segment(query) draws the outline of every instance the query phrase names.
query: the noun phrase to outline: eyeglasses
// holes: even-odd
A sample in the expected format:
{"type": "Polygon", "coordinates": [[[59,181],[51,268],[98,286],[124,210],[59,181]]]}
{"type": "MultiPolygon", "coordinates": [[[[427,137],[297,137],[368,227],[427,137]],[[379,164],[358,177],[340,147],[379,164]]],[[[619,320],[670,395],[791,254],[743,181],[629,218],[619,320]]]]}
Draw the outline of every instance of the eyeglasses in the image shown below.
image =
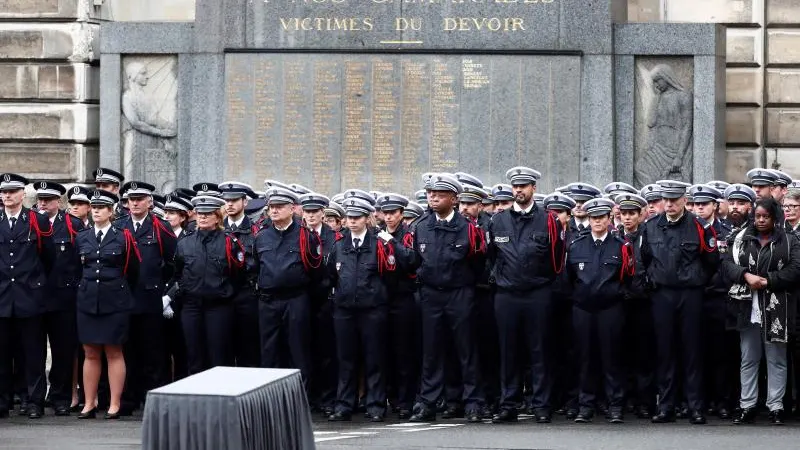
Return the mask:
{"type": "Polygon", "coordinates": [[[799,208],[800,208],[800,204],[784,204],[783,206],[782,204],[782,209],[787,210],[795,210],[799,208]]]}

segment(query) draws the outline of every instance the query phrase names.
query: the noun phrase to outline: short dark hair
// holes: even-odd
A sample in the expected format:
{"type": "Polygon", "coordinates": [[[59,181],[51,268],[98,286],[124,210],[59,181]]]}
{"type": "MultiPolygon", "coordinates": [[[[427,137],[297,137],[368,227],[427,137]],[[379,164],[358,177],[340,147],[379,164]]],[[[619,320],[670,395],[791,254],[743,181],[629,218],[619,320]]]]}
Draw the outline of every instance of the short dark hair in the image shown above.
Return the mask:
{"type": "Polygon", "coordinates": [[[759,199],[755,204],[755,208],[760,207],[767,211],[772,220],[776,220],[778,219],[781,208],[777,201],[771,197],[766,198],[759,199]]]}

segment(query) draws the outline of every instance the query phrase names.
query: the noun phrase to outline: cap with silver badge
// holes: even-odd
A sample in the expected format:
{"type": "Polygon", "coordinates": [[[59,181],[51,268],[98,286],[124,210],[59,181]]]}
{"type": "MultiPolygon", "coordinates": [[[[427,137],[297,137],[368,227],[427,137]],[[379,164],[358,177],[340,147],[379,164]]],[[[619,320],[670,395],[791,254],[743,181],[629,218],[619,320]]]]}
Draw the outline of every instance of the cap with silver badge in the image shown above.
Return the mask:
{"type": "Polygon", "coordinates": [[[17,174],[11,173],[5,173],[0,176],[0,191],[14,191],[18,190],[23,189],[29,184],[29,180],[22,176],[17,174]]]}
{"type": "Polygon", "coordinates": [[[616,181],[606,185],[603,190],[607,194],[612,195],[612,198],[620,194],[625,193],[639,194],[638,190],[629,184],[622,182],[616,181]]]}
{"type": "Polygon", "coordinates": [[[777,175],[769,169],[761,168],[755,168],[749,171],[748,171],[746,175],[750,181],[751,186],[771,186],[776,183],[777,175]]]}
{"type": "Polygon", "coordinates": [[[68,202],[77,202],[90,203],[89,197],[92,193],[88,189],[81,186],[74,186],[69,189],[67,194],[68,202]]]}
{"type": "Polygon", "coordinates": [[[377,207],[382,211],[392,211],[400,209],[404,209],[408,205],[409,201],[406,197],[399,194],[391,193],[385,193],[377,199],[377,207]]]}
{"type": "Polygon", "coordinates": [[[303,210],[310,211],[314,211],[326,208],[330,204],[330,200],[328,197],[321,194],[313,193],[306,193],[308,194],[301,195],[298,200],[303,210]]]}
{"type": "Polygon", "coordinates": [[[642,188],[639,194],[649,202],[661,200],[663,199],[661,187],[657,184],[649,184],[642,188]]]}
{"type": "Polygon", "coordinates": [[[37,198],[59,198],[65,194],[67,190],[64,186],[58,183],[46,181],[40,181],[33,184],[36,190],[36,194],[37,198]]]}
{"type": "Polygon", "coordinates": [[[155,186],[151,184],[145,182],[137,181],[131,181],[122,186],[121,190],[124,190],[128,197],[128,198],[145,197],[152,196],[155,190],[155,186]]]}
{"type": "Polygon", "coordinates": [[[790,185],[793,181],[791,177],[786,173],[782,171],[775,169],[769,169],[776,177],[774,184],[779,186],[786,187],[790,185]]]}
{"type": "Polygon", "coordinates": [[[531,168],[522,166],[518,166],[508,170],[506,173],[506,177],[511,185],[519,185],[536,184],[537,180],[541,178],[541,173],[531,168]]]}
{"type": "Polygon", "coordinates": [[[433,175],[430,181],[431,186],[430,191],[452,192],[459,196],[463,191],[463,187],[456,177],[457,176],[447,173],[438,173],[433,175]]]}
{"type": "Polygon", "coordinates": [[[577,182],[566,185],[566,190],[564,192],[577,202],[585,202],[592,199],[600,197],[602,193],[600,189],[588,183],[577,182]]]}
{"type": "Polygon", "coordinates": [[[253,191],[252,187],[248,184],[236,181],[226,181],[217,185],[221,193],[223,199],[231,200],[248,197],[252,199],[257,198],[257,194],[253,191]]]}
{"type": "Polygon", "coordinates": [[[687,183],[675,180],[659,180],[657,183],[661,189],[661,194],[663,198],[668,199],[677,199],[682,197],[686,195],[688,189],[691,185],[687,183]]]}
{"type": "Polygon", "coordinates": [[[756,198],[756,194],[754,190],[748,186],[743,184],[733,184],[724,190],[724,196],[728,201],[733,200],[742,200],[751,203],[755,202],[756,198]]]}
{"type": "Polygon", "coordinates": [[[330,202],[328,207],[324,208],[324,215],[327,217],[336,217],[341,219],[345,216],[345,212],[341,205],[335,202],[330,202]]]}
{"type": "Polygon", "coordinates": [[[267,205],[288,204],[298,204],[299,199],[296,193],[290,189],[279,187],[272,187],[266,191],[267,201],[267,205]]]}
{"type": "Polygon", "coordinates": [[[497,184],[492,187],[492,195],[496,202],[505,201],[514,201],[515,197],[511,185],[505,184],[497,184]]]}
{"type": "Polygon", "coordinates": [[[222,197],[222,193],[218,184],[212,183],[204,183],[206,182],[193,185],[192,189],[196,192],[196,196],[207,196],[222,197]]]}
{"type": "Polygon", "coordinates": [[[647,206],[647,200],[643,197],[635,193],[623,193],[615,196],[615,201],[620,210],[639,210],[647,206]]]}
{"type": "Polygon", "coordinates": [[[109,183],[119,185],[121,185],[125,179],[123,175],[118,172],[117,171],[101,167],[93,171],[94,183],[98,184],[101,183],[109,183]]]}
{"type": "Polygon", "coordinates": [[[211,213],[215,211],[219,210],[225,205],[225,201],[221,198],[216,196],[206,195],[199,195],[192,199],[192,205],[195,212],[200,213],[211,213]]]}
{"type": "Polygon", "coordinates": [[[343,206],[346,217],[356,217],[367,216],[375,212],[375,208],[367,201],[359,197],[350,197],[345,199],[343,206]]]}
{"type": "Polygon", "coordinates": [[[458,197],[459,202],[468,203],[475,203],[482,202],[486,197],[486,193],[482,187],[477,187],[471,184],[463,184],[463,191],[458,197]]]}
{"type": "Polygon", "coordinates": [[[165,197],[164,211],[182,211],[187,212],[193,209],[191,201],[184,198],[180,196],[170,194],[165,197]]]}
{"type": "Polygon", "coordinates": [[[610,214],[615,205],[614,201],[601,197],[588,200],[583,207],[586,212],[588,216],[593,217],[601,216],[610,214]]]}
{"type": "Polygon", "coordinates": [[[348,189],[343,192],[345,200],[352,198],[358,198],[368,202],[371,206],[375,206],[375,199],[370,193],[360,189],[348,189]]]}
{"type": "Polygon", "coordinates": [[[108,191],[104,190],[97,189],[93,191],[90,201],[92,206],[108,206],[113,207],[119,200],[118,196],[108,191]]]}
{"type": "Polygon", "coordinates": [[[703,184],[692,185],[688,190],[688,195],[693,199],[694,203],[708,203],[715,202],[723,196],[723,193],[713,187],[703,184]]]}
{"type": "Polygon", "coordinates": [[[571,198],[563,193],[557,192],[546,196],[543,200],[543,205],[545,209],[550,210],[563,210],[570,211],[576,206],[576,202],[571,198]]]}

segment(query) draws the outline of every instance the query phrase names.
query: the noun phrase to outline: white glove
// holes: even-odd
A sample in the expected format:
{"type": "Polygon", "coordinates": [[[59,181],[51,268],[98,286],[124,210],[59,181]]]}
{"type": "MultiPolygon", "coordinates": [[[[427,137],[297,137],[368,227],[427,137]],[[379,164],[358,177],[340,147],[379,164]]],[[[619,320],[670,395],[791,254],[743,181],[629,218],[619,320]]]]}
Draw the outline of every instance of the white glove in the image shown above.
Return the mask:
{"type": "Polygon", "coordinates": [[[167,296],[169,295],[165,295],[163,296],[162,297],[162,307],[164,310],[169,307],[172,301],[171,297],[167,296]]]}
{"type": "Polygon", "coordinates": [[[383,230],[378,233],[378,237],[384,241],[385,243],[389,243],[390,241],[394,239],[394,238],[391,234],[384,230],[383,230]]]}
{"type": "Polygon", "coordinates": [[[174,317],[174,312],[171,306],[167,305],[164,309],[162,314],[166,319],[170,319],[174,317]]]}

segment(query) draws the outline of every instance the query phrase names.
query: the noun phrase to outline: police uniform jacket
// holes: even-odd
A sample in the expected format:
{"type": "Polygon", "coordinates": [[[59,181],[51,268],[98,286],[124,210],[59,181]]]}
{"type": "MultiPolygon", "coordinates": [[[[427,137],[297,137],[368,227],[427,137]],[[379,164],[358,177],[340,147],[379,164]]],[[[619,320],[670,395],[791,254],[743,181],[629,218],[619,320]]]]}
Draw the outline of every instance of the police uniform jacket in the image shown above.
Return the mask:
{"type": "Polygon", "coordinates": [[[579,225],[577,223],[576,219],[573,217],[569,219],[568,224],[569,231],[571,235],[573,240],[577,238],[591,233],[591,228],[588,224],[581,230],[579,225]]]}
{"type": "MultiPolygon", "coordinates": [[[[713,275],[706,290],[707,294],[718,296],[726,296],[730,287],[730,283],[727,283],[721,275],[721,270],[717,270],[713,275]]],[[[720,220],[716,219],[712,225],[717,237],[717,244],[720,252],[726,251],[727,244],[727,240],[732,231],[732,227],[728,224],[720,220]]]]}
{"type": "Polygon", "coordinates": [[[288,293],[312,290],[321,280],[322,268],[322,257],[319,252],[320,242],[316,234],[304,227],[299,219],[294,218],[286,230],[279,230],[273,225],[261,229],[255,238],[254,247],[253,269],[257,274],[257,286],[259,290],[274,293],[288,293]],[[301,234],[306,235],[302,240],[306,243],[301,246],[301,234]]]}
{"type": "Polygon", "coordinates": [[[581,236],[571,243],[567,258],[567,268],[570,280],[574,287],[573,294],[574,305],[584,310],[591,312],[604,310],[621,302],[624,298],[635,267],[634,253],[632,245],[616,234],[609,233],[598,247],[591,234],[581,236]]]}
{"type": "Polygon", "coordinates": [[[47,294],[45,298],[45,311],[49,312],[74,310],[76,306],[75,299],[75,294],[82,275],[82,266],[76,243],[77,234],[85,228],[79,219],[63,211],[59,211],[53,222],[52,250],[53,254],[51,258],[57,270],[52,270],[49,275],[47,283],[47,294]]]}
{"type": "Polygon", "coordinates": [[[52,251],[51,225],[47,217],[23,207],[17,218],[17,222],[13,230],[10,229],[10,222],[3,209],[0,207],[0,317],[31,317],[44,313],[45,289],[48,274],[53,266],[52,251]]]}
{"type": "Polygon", "coordinates": [[[77,250],[80,256],[82,267],[82,276],[78,287],[77,300],[77,309],[87,314],[100,315],[129,312],[134,308],[135,302],[131,287],[136,284],[140,260],[132,235],[126,240],[125,230],[112,226],[98,245],[94,228],[86,229],[79,233],[76,239],[77,250]]]}
{"type": "Polygon", "coordinates": [[[535,204],[527,214],[510,208],[493,216],[490,228],[489,258],[492,263],[495,282],[499,289],[522,292],[529,291],[553,282],[558,272],[562,271],[565,246],[563,229],[554,214],[549,213],[535,204]]]}
{"type": "Polygon", "coordinates": [[[632,246],[634,257],[634,273],[625,292],[625,299],[638,303],[649,303],[650,295],[646,271],[643,265],[642,258],[642,242],[643,224],[640,224],[637,230],[631,233],[626,233],[622,224],[618,228],[617,235],[632,246]]]}
{"type": "Polygon", "coordinates": [[[401,223],[396,230],[392,233],[395,254],[397,262],[397,269],[387,274],[386,279],[390,294],[394,296],[412,294],[417,290],[416,276],[419,260],[414,250],[414,238],[409,229],[405,224],[401,223]]]}
{"type": "Polygon", "coordinates": [[[136,301],[132,313],[137,314],[162,314],[163,306],[161,298],[165,294],[167,282],[173,277],[174,267],[174,258],[177,242],[177,238],[169,226],[149,213],[143,221],[138,231],[134,233],[134,223],[133,218],[129,216],[114,223],[114,227],[128,229],[136,239],[141,258],[141,262],[137,284],[132,287],[136,301]]]}
{"type": "Polygon", "coordinates": [[[684,211],[683,216],[674,222],[668,222],[665,212],[656,216],[643,223],[642,242],[642,259],[650,281],[655,287],[684,288],[694,288],[705,287],[719,267],[719,255],[715,237],[710,226],[689,211],[684,211]]]}
{"type": "Polygon", "coordinates": [[[336,242],[328,259],[328,266],[333,288],[333,300],[336,307],[351,308],[370,308],[384,306],[388,301],[388,295],[385,280],[379,269],[378,245],[383,246],[387,256],[389,247],[395,248],[394,240],[387,244],[378,239],[374,231],[368,230],[361,245],[355,249],[353,245],[351,235],[348,233],[336,242]]]}
{"type": "MultiPolygon", "coordinates": [[[[245,250],[245,261],[249,261],[253,260],[253,246],[258,229],[246,215],[245,215],[241,223],[238,227],[233,227],[228,218],[225,218],[224,225],[225,231],[236,238],[241,245],[245,250]]],[[[256,273],[245,269],[239,271],[235,276],[238,288],[242,288],[246,286],[255,285],[256,273]]],[[[253,264],[249,264],[249,268],[253,269],[253,264]]]]}
{"type": "Polygon", "coordinates": [[[233,278],[239,270],[243,270],[246,256],[236,237],[223,231],[206,231],[200,230],[189,234],[178,242],[175,257],[175,279],[179,287],[178,299],[201,302],[206,301],[218,301],[232,298],[236,292],[236,288],[233,278]]]}
{"type": "Polygon", "coordinates": [[[484,268],[485,258],[485,244],[478,247],[475,241],[470,240],[471,234],[474,239],[483,239],[482,232],[467,219],[455,212],[449,221],[440,221],[434,212],[419,219],[415,226],[414,247],[420,259],[420,264],[417,273],[418,279],[421,284],[437,289],[455,289],[464,287],[475,286],[484,268]]]}

